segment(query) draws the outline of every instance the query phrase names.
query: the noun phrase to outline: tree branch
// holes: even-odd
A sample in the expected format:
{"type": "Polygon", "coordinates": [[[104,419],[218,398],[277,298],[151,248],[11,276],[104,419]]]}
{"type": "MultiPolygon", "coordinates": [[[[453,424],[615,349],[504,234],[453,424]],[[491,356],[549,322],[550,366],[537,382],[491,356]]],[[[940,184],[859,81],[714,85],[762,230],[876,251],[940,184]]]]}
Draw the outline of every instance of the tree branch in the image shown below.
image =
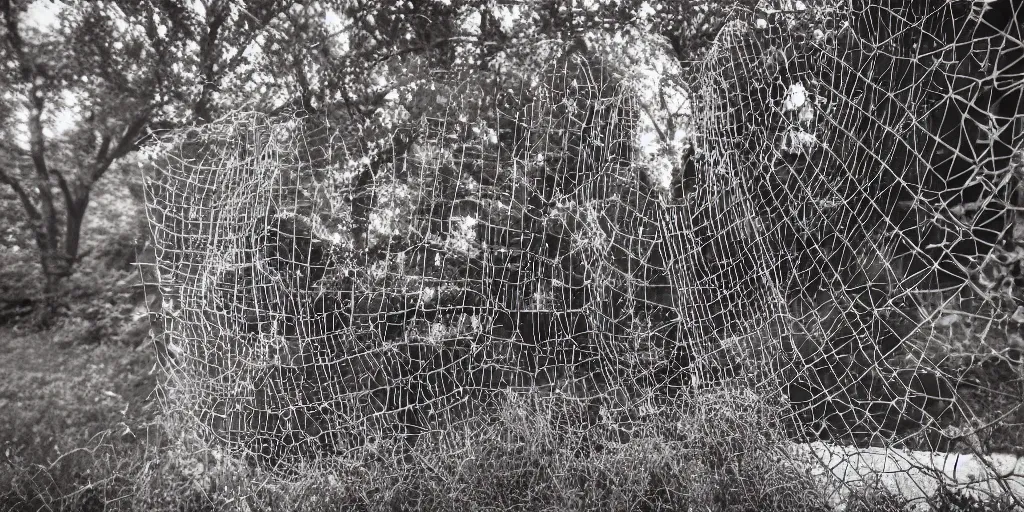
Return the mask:
{"type": "MultiPolygon", "coordinates": [[[[54,203],[50,180],[50,173],[46,163],[45,154],[45,136],[43,131],[42,114],[44,103],[42,92],[37,82],[31,81],[28,123],[30,143],[30,155],[35,171],[36,178],[35,183],[38,193],[41,224],[38,233],[41,252],[44,258],[57,250],[59,228],[54,203]]],[[[45,272],[50,275],[49,267],[44,264],[45,272]]]]}
{"type": "Polygon", "coordinates": [[[46,162],[45,155],[45,136],[43,132],[42,113],[44,102],[41,91],[37,85],[33,84],[30,91],[30,108],[28,124],[30,139],[30,156],[37,174],[43,182],[49,182],[49,173],[46,162]]]}
{"type": "Polygon", "coordinates": [[[122,157],[136,148],[142,131],[150,120],[152,108],[147,107],[132,120],[124,130],[117,144],[112,152],[107,156],[110,163],[122,157]]]}
{"type": "Polygon", "coordinates": [[[112,137],[108,134],[104,134],[101,138],[100,148],[97,152],[96,161],[102,161],[106,159],[108,155],[109,148],[112,141],[112,137]]]}
{"type": "Polygon", "coordinates": [[[266,13],[261,17],[254,15],[248,10],[244,8],[239,9],[239,14],[244,15],[255,22],[254,27],[249,35],[237,45],[238,50],[225,66],[224,70],[231,70],[238,66],[243,58],[245,52],[256,38],[276,17],[282,13],[287,13],[290,4],[286,2],[281,4],[278,9],[268,9],[266,13]]]}
{"type": "Polygon", "coordinates": [[[309,81],[304,69],[300,57],[294,59],[294,65],[296,77],[300,90],[300,106],[306,113],[313,114],[316,110],[312,104],[312,93],[309,81]]]}
{"type": "Polygon", "coordinates": [[[659,138],[662,143],[667,143],[669,140],[667,135],[662,128],[657,122],[652,111],[645,105],[641,104],[641,108],[645,114],[646,113],[650,120],[653,127],[654,127],[659,138]]]}
{"type": "Polygon", "coordinates": [[[31,197],[27,192],[15,178],[7,173],[4,169],[0,169],[0,183],[8,184],[18,197],[30,218],[35,221],[39,219],[40,213],[33,203],[31,197]]]}
{"type": "Polygon", "coordinates": [[[97,153],[96,158],[90,172],[86,177],[87,188],[100,179],[115,161],[137,148],[139,142],[142,138],[141,133],[149,121],[152,108],[148,106],[125,127],[115,146],[111,150],[112,139],[111,135],[104,135],[101,144],[101,148],[97,153]]]}
{"type": "Polygon", "coordinates": [[[67,181],[60,170],[53,169],[52,172],[56,179],[65,201],[66,207],[69,211],[74,208],[75,202],[75,198],[69,186],[67,181]]]}
{"type": "Polygon", "coordinates": [[[215,66],[217,65],[217,45],[220,32],[226,21],[227,11],[220,2],[211,2],[206,8],[206,34],[200,38],[200,59],[202,71],[202,85],[199,97],[193,106],[193,111],[196,117],[204,123],[211,121],[210,103],[217,86],[215,66]]]}

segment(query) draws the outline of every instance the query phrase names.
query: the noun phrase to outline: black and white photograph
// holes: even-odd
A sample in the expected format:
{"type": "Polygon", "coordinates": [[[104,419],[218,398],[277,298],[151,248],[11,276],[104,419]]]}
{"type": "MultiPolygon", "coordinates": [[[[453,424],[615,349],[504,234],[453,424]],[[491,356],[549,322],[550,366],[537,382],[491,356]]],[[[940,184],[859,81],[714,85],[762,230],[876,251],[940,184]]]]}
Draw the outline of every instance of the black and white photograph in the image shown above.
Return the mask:
{"type": "Polygon", "coordinates": [[[1008,512],[1024,510],[1024,1],[992,0],[0,0],[0,511],[731,512],[1008,512]]]}

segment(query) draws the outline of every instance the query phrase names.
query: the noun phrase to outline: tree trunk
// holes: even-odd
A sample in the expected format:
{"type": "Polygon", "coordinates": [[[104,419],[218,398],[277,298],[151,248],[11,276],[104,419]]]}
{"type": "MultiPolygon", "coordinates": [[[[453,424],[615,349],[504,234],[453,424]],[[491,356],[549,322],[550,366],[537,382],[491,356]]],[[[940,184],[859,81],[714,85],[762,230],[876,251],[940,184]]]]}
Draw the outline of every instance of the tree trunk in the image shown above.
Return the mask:
{"type": "Polygon", "coordinates": [[[73,266],[80,256],[80,247],[81,231],[86,211],[89,201],[89,189],[85,188],[84,190],[80,191],[77,197],[68,205],[66,215],[66,223],[64,247],[64,254],[70,266],[73,266]]]}
{"type": "Polygon", "coordinates": [[[39,249],[40,261],[43,277],[42,302],[35,312],[33,323],[39,328],[50,328],[58,312],[63,283],[70,274],[70,268],[59,248],[49,243],[45,237],[37,236],[37,245],[39,249]]]}
{"type": "Polygon", "coordinates": [[[89,199],[89,192],[87,188],[75,196],[66,198],[65,209],[65,221],[62,245],[60,239],[59,221],[56,210],[51,203],[49,208],[42,208],[43,217],[36,231],[36,238],[43,278],[43,294],[41,307],[37,309],[34,323],[41,328],[50,327],[58,312],[66,279],[73,274],[75,265],[80,256],[81,231],[89,199]]]}

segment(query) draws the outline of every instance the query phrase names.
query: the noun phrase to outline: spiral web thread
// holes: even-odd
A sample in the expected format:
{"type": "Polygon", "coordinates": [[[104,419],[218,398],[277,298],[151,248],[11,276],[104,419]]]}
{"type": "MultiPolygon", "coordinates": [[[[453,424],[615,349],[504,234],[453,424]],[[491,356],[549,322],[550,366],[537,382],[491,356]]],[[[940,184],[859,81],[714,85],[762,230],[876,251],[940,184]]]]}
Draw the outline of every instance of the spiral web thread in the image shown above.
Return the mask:
{"type": "Polygon", "coordinates": [[[994,15],[978,3],[871,3],[795,10],[793,4],[766,6],[729,22],[700,67],[693,97],[692,146],[667,187],[659,184],[637,153],[640,111],[628,82],[596,59],[574,51],[549,51],[551,65],[523,66],[520,81],[494,88],[484,72],[440,73],[399,88],[400,115],[355,134],[301,117],[284,120],[240,113],[182,136],[165,156],[163,177],[149,184],[149,210],[158,252],[168,373],[168,406],[195,432],[284,475],[318,460],[401,460],[434,447],[498,436],[513,444],[537,439],[579,458],[645,439],[690,440],[680,416],[700,424],[700,397],[716,389],[769,404],[793,442],[954,452],[1020,449],[1022,283],[1021,92],[1024,64],[1018,13],[994,15]]]}

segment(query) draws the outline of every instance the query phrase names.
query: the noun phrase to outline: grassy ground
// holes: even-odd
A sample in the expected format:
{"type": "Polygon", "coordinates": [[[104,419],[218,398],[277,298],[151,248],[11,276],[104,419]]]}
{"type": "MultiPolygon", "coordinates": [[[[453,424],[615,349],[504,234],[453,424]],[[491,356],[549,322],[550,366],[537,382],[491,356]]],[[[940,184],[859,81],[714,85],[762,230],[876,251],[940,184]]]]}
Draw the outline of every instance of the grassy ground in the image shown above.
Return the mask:
{"type": "MultiPolygon", "coordinates": [[[[765,411],[745,406],[739,396],[708,397],[690,428],[684,428],[687,448],[643,439],[610,448],[600,455],[584,459],[547,450],[544,443],[508,445],[505,430],[467,445],[473,451],[453,458],[449,451],[422,449],[423,461],[408,467],[380,468],[341,486],[330,471],[298,487],[274,491],[259,484],[239,467],[162,443],[154,425],[159,407],[154,392],[159,374],[152,351],[117,345],[69,346],[59,342],[59,334],[0,329],[0,492],[0,510],[272,510],[328,510],[349,502],[357,509],[378,510],[418,509],[467,510],[487,504],[510,510],[527,503],[559,510],[599,510],[649,502],[651,510],[694,507],[718,510],[748,510],[752,503],[779,510],[824,510],[802,471],[748,456],[772,442],[763,438],[765,411]],[[528,473],[537,480],[521,480],[528,473]]],[[[517,431],[514,425],[502,427],[523,438],[547,439],[532,423],[517,431]]],[[[857,510],[901,510],[872,504],[857,510]]],[[[989,510],[982,507],[955,510],[989,510]]]]}
{"type": "MultiPolygon", "coordinates": [[[[335,510],[348,504],[359,510],[473,510],[485,505],[501,510],[518,508],[562,510],[605,510],[630,508],[629,503],[650,503],[650,510],[677,510],[693,503],[717,504],[716,509],[727,510],[751,500],[764,504],[816,501],[813,489],[801,480],[745,461],[742,465],[720,454],[719,443],[709,443],[703,456],[671,444],[640,440],[586,459],[551,449],[554,437],[546,420],[538,433],[532,422],[519,431],[516,425],[495,426],[500,432],[483,436],[465,445],[472,453],[453,454],[446,446],[422,447],[422,460],[399,467],[390,462],[379,468],[317,473],[298,484],[278,489],[234,463],[161,441],[152,425],[159,411],[154,391],[158,376],[151,353],[115,345],[71,346],[55,343],[52,334],[18,332],[8,328],[0,331],[0,407],[8,413],[0,417],[0,440],[4,457],[0,460],[0,510],[283,510],[335,510]],[[535,441],[508,443],[509,431],[535,441]]],[[[706,404],[731,432],[738,411],[715,399],[706,404]]],[[[759,421],[749,417],[744,422],[763,430],[759,421]]]]}
{"type": "Polygon", "coordinates": [[[0,424],[0,509],[36,509],[49,497],[60,496],[89,486],[103,476],[97,473],[98,463],[114,454],[132,450],[145,444],[157,408],[154,393],[157,373],[154,369],[155,358],[149,350],[136,351],[129,347],[110,345],[83,346],[58,348],[52,333],[20,332],[11,328],[2,328],[0,332],[0,424]]]}

